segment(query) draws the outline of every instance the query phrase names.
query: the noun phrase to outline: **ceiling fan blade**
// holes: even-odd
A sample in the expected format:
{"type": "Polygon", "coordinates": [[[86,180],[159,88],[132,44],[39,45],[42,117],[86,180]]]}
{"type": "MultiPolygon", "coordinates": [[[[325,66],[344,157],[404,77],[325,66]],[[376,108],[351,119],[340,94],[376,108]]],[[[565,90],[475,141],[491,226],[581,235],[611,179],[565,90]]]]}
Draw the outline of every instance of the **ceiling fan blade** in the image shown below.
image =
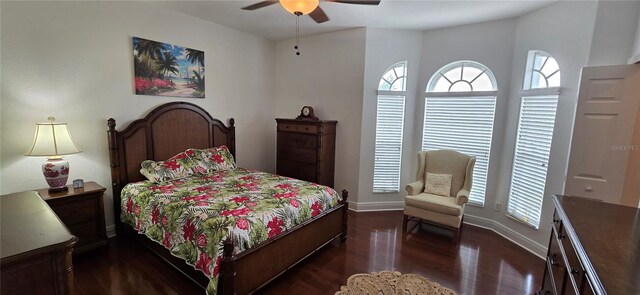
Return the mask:
{"type": "Polygon", "coordinates": [[[319,5],[317,8],[310,13],[309,14],[310,17],[317,23],[323,23],[329,20],[328,16],[325,13],[320,7],[319,5]]]}
{"type": "Polygon", "coordinates": [[[381,1],[379,0],[324,0],[327,2],[332,2],[348,4],[371,5],[379,5],[381,1]]]}
{"type": "Polygon", "coordinates": [[[264,1],[253,4],[242,8],[242,10],[253,10],[257,9],[271,5],[278,3],[278,0],[266,0],[268,1],[264,1]]]}

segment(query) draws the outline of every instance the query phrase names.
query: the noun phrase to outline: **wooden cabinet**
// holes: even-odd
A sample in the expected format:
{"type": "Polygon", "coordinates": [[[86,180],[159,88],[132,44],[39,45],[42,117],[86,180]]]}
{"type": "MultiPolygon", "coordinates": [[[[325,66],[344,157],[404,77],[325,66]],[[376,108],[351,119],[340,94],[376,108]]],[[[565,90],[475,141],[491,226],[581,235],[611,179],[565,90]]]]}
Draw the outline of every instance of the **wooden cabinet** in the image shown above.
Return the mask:
{"type": "Polygon", "coordinates": [[[19,294],[70,294],[73,280],[72,263],[72,256],[73,246],[77,240],[69,231],[44,201],[34,191],[26,192],[0,196],[0,213],[1,235],[0,246],[2,250],[0,264],[1,274],[0,293],[4,295],[19,294]]]}
{"type": "Polygon", "coordinates": [[[93,182],[86,182],[84,188],[74,189],[70,184],[67,191],[49,193],[47,189],[42,189],[37,191],[40,195],[74,235],[80,238],[73,253],[80,253],[97,247],[104,246],[108,243],[105,226],[103,195],[105,188],[93,182]]]}
{"type": "Polygon", "coordinates": [[[285,119],[277,118],[277,174],[333,187],[334,183],[335,155],[335,147],[336,129],[337,121],[285,119]]]}
{"type": "Polygon", "coordinates": [[[553,219],[553,223],[547,256],[543,283],[538,293],[542,295],[551,294],[640,294],[640,258],[640,221],[640,209],[605,203],[580,197],[556,196],[553,199],[556,210],[553,219]]]}

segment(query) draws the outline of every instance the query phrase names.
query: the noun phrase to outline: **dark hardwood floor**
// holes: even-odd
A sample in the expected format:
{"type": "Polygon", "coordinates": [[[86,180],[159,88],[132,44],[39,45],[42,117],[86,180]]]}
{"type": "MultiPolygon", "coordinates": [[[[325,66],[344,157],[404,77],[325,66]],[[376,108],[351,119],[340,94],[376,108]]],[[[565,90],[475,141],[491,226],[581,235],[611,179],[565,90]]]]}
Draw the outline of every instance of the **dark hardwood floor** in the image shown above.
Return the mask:
{"type": "MultiPolygon", "coordinates": [[[[334,243],[324,248],[287,272],[261,290],[259,294],[333,294],[354,273],[395,270],[405,273],[416,273],[453,290],[460,294],[532,294],[540,287],[545,261],[539,258],[491,231],[467,225],[464,226],[459,247],[451,243],[450,233],[427,225],[419,225],[409,222],[409,233],[402,234],[402,212],[349,213],[349,238],[345,244],[334,243]]],[[[204,292],[157,257],[126,237],[111,238],[109,249],[74,257],[74,294],[204,294],[204,292]]]]}

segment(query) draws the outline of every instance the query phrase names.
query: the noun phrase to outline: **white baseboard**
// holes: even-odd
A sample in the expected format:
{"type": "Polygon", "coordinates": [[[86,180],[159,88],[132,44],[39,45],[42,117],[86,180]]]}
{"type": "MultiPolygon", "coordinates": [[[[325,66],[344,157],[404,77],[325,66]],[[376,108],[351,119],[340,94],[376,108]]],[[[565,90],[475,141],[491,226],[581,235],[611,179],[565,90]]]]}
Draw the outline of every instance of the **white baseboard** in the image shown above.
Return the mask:
{"type": "Polygon", "coordinates": [[[108,225],[110,226],[106,226],[106,230],[107,236],[108,238],[112,238],[116,236],[115,225],[108,225]]]}
{"type": "Polygon", "coordinates": [[[544,246],[521,234],[506,226],[496,221],[489,219],[466,214],[465,214],[463,223],[491,230],[517,245],[542,259],[545,259],[547,251],[547,247],[544,246]]]}
{"type": "MultiPolygon", "coordinates": [[[[463,221],[467,224],[491,230],[517,245],[537,256],[544,260],[547,252],[547,247],[538,243],[506,226],[496,221],[489,219],[466,214],[463,221]]],[[[363,202],[361,203],[349,201],[349,210],[357,212],[384,211],[396,211],[404,209],[404,201],[372,202],[363,202]]]]}
{"type": "Polygon", "coordinates": [[[404,209],[404,201],[398,201],[376,202],[364,202],[360,203],[349,201],[349,210],[357,212],[381,211],[398,211],[404,209]]]}

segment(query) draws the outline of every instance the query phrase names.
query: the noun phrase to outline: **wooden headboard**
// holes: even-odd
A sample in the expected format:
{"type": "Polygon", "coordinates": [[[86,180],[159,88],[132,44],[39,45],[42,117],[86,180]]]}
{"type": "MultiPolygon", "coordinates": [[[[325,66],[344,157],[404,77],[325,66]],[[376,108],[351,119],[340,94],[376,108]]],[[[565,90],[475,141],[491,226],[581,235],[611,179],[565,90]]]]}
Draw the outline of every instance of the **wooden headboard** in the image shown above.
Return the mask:
{"type": "Polygon", "coordinates": [[[229,127],[217,119],[212,118],[209,113],[197,105],[186,102],[172,102],[157,107],[143,118],[134,121],[120,131],[115,130],[116,123],[114,118],[108,119],[108,140],[114,202],[116,225],[119,225],[120,205],[120,191],[126,184],[146,179],[139,172],[141,163],[145,160],[165,160],[189,148],[206,148],[226,145],[234,157],[236,156],[234,118],[229,119],[229,127]]]}

